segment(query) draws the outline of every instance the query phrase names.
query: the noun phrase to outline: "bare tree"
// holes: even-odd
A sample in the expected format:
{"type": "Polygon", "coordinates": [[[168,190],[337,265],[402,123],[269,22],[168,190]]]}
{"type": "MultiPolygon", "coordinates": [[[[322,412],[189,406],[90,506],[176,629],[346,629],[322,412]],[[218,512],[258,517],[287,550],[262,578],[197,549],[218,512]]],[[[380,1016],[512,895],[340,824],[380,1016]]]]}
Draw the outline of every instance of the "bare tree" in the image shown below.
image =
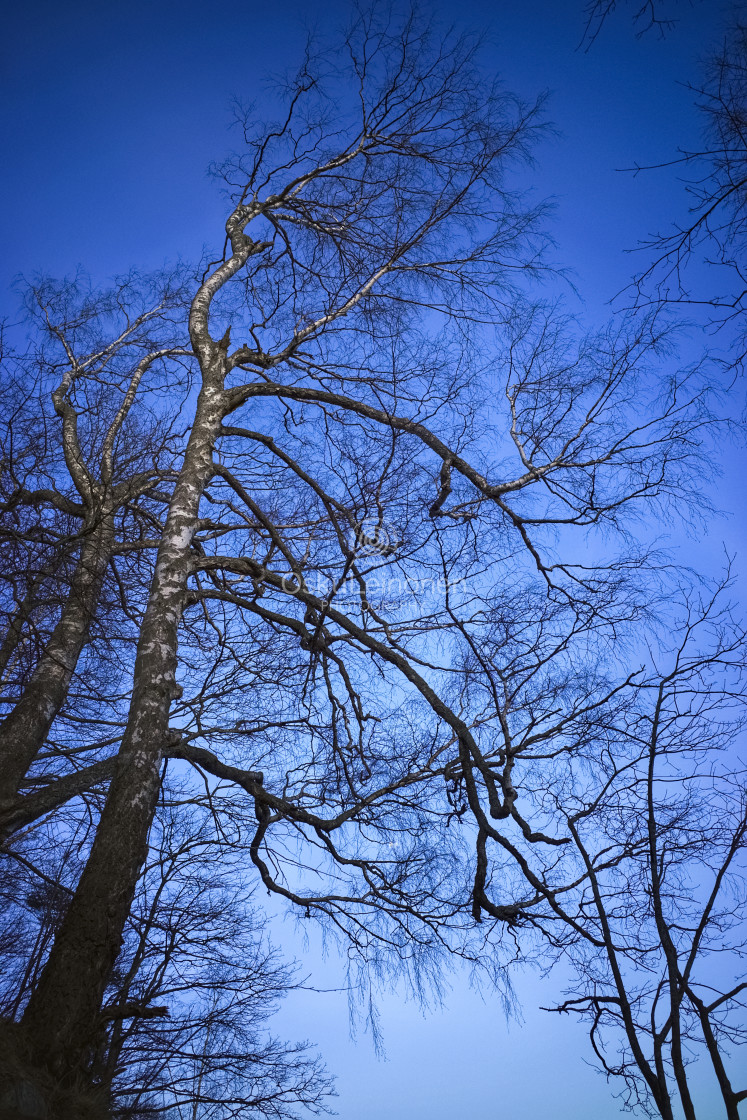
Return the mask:
{"type": "MultiPolygon", "coordinates": [[[[559,674],[560,664],[540,666],[536,643],[528,656],[525,684],[503,700],[503,720],[508,731],[504,749],[513,762],[515,791],[544,833],[533,839],[515,829],[498,831],[476,802],[478,869],[475,900],[485,917],[504,915],[507,897],[513,902],[511,921],[526,944],[540,934],[540,955],[570,959],[575,974],[567,997],[553,1010],[578,1015],[588,1022],[594,1054],[609,1079],[620,1079],[625,1104],[671,1120],[677,1105],[690,1120],[695,1117],[687,1066],[699,1053],[712,1064],[727,1120],[738,1120],[738,1103],[747,1096],[729,1071],[731,1050],[743,1042],[746,1029],[743,974],[745,909],[744,872],[747,802],[743,750],[746,635],[722,601],[723,587],[710,596],[687,593],[669,619],[675,647],[649,646],[648,666],[614,684],[587,668],[559,674]]],[[[478,776],[480,801],[490,794],[478,776]]]]}
{"type": "Polygon", "coordinates": [[[77,1065],[86,1023],[95,1015],[115,959],[139,873],[147,853],[147,838],[158,792],[161,761],[169,736],[169,709],[178,692],[175,679],[177,636],[193,561],[192,545],[206,485],[215,473],[213,450],[225,417],[267,386],[265,371],[288,368],[318,341],[337,339],[337,324],[346,319],[353,335],[386,297],[405,307],[408,301],[423,305],[422,290],[445,288],[470,295],[486,269],[492,278],[514,265],[511,254],[527,236],[528,216],[513,209],[500,181],[507,158],[521,150],[531,119],[498,93],[479,105],[468,87],[463,44],[416,58],[423,45],[412,25],[405,30],[399,63],[383,62],[393,38],[369,33],[360,52],[350,39],[353,70],[360,82],[361,110],[331,150],[322,120],[302,116],[303,96],[317,85],[304,70],[293,94],[289,116],[280,129],[270,128],[249,151],[250,167],[227,223],[227,258],[209,271],[191,303],[190,334],[203,377],[187,448],[168,513],[138,647],[132,705],[108,799],[87,865],[24,1018],[37,1053],[59,1071],[77,1065]],[[247,291],[262,315],[253,328],[247,323],[248,342],[231,352],[229,328],[217,342],[207,328],[210,308],[227,283],[245,273],[247,291]],[[495,222],[485,238],[470,245],[464,238],[476,215],[471,194],[492,196],[495,222]],[[286,172],[287,154],[272,175],[267,164],[279,144],[292,153],[292,167],[286,172]],[[258,381],[233,386],[228,375],[246,368],[259,371],[258,381]],[[452,229],[452,252],[446,252],[446,228],[452,229]],[[251,290],[260,283],[265,290],[261,303],[251,290]]]}
{"type": "MultiPolygon", "coordinates": [[[[93,294],[82,281],[59,284],[41,280],[25,292],[35,334],[25,355],[4,355],[8,407],[3,421],[2,504],[3,578],[7,624],[2,649],[5,709],[0,727],[1,784],[0,799],[8,823],[30,809],[17,794],[67,700],[73,677],[97,616],[111,643],[118,627],[102,608],[102,594],[108,582],[108,601],[117,596],[116,556],[123,565],[157,541],[160,518],[157,489],[168,484],[167,472],[177,445],[167,412],[157,400],[164,395],[164,360],[171,358],[170,392],[178,387],[178,371],[172,361],[185,352],[180,344],[182,294],[175,275],[142,279],[130,275],[107,292],[93,294]],[[45,402],[51,397],[52,416],[45,402]]],[[[95,690],[95,668],[88,662],[86,688],[95,690]]],[[[101,641],[92,660],[101,669],[105,660],[101,641]]],[[[82,743],[77,728],[76,747],[80,757],[82,743]]],[[[42,784],[51,781],[48,766],[42,784]]]]}
{"type": "MultiPolygon", "coordinates": [[[[240,862],[232,859],[209,826],[209,815],[172,783],[165,793],[151,835],[151,851],[137,890],[124,938],[89,1048],[91,1059],[88,1082],[96,1086],[99,1108],[122,1120],[156,1115],[226,1118],[251,1110],[259,1116],[294,1117],[299,1106],[308,1114],[324,1110],[332,1084],[306,1043],[287,1044],[268,1034],[266,1025],[279,1000],[298,984],[293,970],[282,964],[267,937],[264,920],[244,883],[240,862]],[[221,862],[216,867],[216,850],[223,847],[221,862]]],[[[75,856],[65,855],[64,845],[55,861],[44,859],[46,871],[28,861],[6,864],[3,877],[5,912],[0,948],[3,964],[0,1005],[6,1020],[16,1019],[34,986],[51,941],[69,903],[77,874],[75,856]]],[[[52,1111],[87,1110],[96,1099],[68,1084],[57,1096],[52,1090],[52,1111]]],[[[0,1078],[0,1102],[7,1107],[18,1095],[18,1086],[0,1078]]],[[[49,849],[36,838],[37,856],[49,849]]]]}
{"type": "Polygon", "coordinates": [[[113,1112],[126,1116],[129,1112],[174,1110],[176,1115],[224,1118],[242,1114],[247,1109],[266,1116],[296,1116],[296,1105],[314,1113],[323,1110],[332,1085],[306,1043],[284,1044],[266,1033],[266,1024],[281,998],[297,984],[292,970],[283,965],[269,942],[251,890],[247,890],[239,861],[232,861],[210,827],[209,815],[203,814],[203,828],[196,823],[192,805],[184,810],[162,809],[151,849],[102,1015],[111,1025],[102,1048],[102,1082],[113,1083],[113,1112]]]}
{"type": "Polygon", "coordinates": [[[744,256],[747,225],[747,28],[738,21],[726,31],[721,49],[713,53],[703,65],[701,82],[691,85],[703,121],[702,146],[694,150],[680,149],[678,157],[660,166],[680,168],[690,203],[689,214],[666,231],[640,245],[651,261],[636,277],[632,287],[638,306],[684,306],[703,313],[710,330],[723,330],[733,347],[732,362],[740,368],[745,358],[745,281],[744,256]]]}
{"type": "Polygon", "coordinates": [[[672,1118],[675,1101],[689,1120],[696,1118],[687,1066],[700,1053],[712,1064],[727,1120],[738,1120],[738,1103],[747,1098],[747,1089],[733,1084],[736,1068],[730,1061],[731,1051],[744,1043],[747,1030],[743,960],[745,941],[744,851],[747,834],[747,785],[743,759],[745,634],[715,598],[708,602],[689,600],[679,620],[679,644],[639,686],[637,701],[626,720],[618,754],[610,753],[604,785],[594,797],[579,796],[576,811],[565,808],[567,827],[585,872],[584,899],[575,898],[573,911],[561,906],[586,934],[576,958],[579,980],[574,995],[557,1008],[587,1017],[595,1053],[609,1077],[623,1078],[626,1101],[641,1104],[650,1113],[672,1118]]]}
{"type": "MultiPolygon", "coordinates": [[[[638,38],[648,33],[653,32],[663,37],[676,27],[683,6],[679,0],[634,0],[624,0],[623,4],[619,4],[619,0],[590,0],[583,9],[586,20],[581,45],[588,51],[600,34],[605,23],[619,7],[632,7],[632,21],[638,38]]],[[[689,0],[691,6],[699,0],[689,0]]]]}
{"type": "Polygon", "coordinates": [[[566,734],[590,732],[627,682],[599,682],[588,667],[607,641],[652,610],[652,560],[624,535],[630,518],[682,496],[695,503],[699,446],[713,420],[701,369],[681,369],[661,315],[632,315],[590,337],[548,307],[526,305],[521,284],[541,269],[540,213],[511,191],[507,176],[538,128],[537,111],[486,85],[467,41],[437,38],[412,16],[396,25],[362,13],[340,51],[303,66],[279,122],[244,124],[246,146],[219,170],[232,198],[223,256],[207,268],[191,302],[188,330],[201,377],[183,457],[171,491],[138,635],[125,727],[116,722],[118,754],[104,760],[111,779],[103,813],[77,849],[85,865],[25,1007],[20,1030],[40,1076],[64,1089],[96,1074],[97,1032],[149,852],[164,771],[184,763],[220,838],[235,830],[226,852],[242,851],[267,888],[342,929],[367,959],[423,960],[445,946],[469,955],[474,918],[490,919],[481,946],[505,936],[528,906],[525,892],[492,898],[486,847],[516,833],[531,851],[561,850],[532,794],[536,763],[565,754],[566,734]]]}

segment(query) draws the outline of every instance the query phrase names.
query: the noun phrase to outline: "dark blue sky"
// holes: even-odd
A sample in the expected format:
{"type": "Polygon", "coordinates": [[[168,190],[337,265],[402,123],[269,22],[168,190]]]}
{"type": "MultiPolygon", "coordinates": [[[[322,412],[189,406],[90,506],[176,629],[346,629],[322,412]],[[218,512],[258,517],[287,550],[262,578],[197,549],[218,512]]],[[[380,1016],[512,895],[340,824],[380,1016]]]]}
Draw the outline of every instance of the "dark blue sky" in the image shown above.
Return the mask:
{"type": "MultiPolygon", "coordinates": [[[[236,0],[218,0],[209,8],[192,0],[54,4],[38,1],[6,8],[0,52],[2,71],[2,280],[38,269],[58,274],[82,264],[95,275],[105,276],[133,265],[154,266],[178,254],[192,258],[203,243],[218,244],[222,229],[221,200],[205,173],[208,162],[227,150],[228,102],[233,95],[253,99],[269,71],[294,63],[304,39],[303,21],[334,26],[350,6],[337,0],[316,9],[294,0],[278,5],[236,0]]],[[[719,28],[718,3],[682,0],[682,26],[663,43],[652,36],[636,42],[625,10],[610,21],[589,53],[575,51],[583,27],[582,0],[528,0],[522,5],[485,0],[450,0],[440,6],[445,18],[489,33],[485,64],[503,75],[508,86],[530,98],[545,88],[551,92],[548,113],[561,134],[538,151],[537,190],[558,200],[559,260],[573,267],[588,298],[610,294],[631,272],[622,250],[669,219],[678,203],[668,173],[632,178],[614,170],[638,162],[657,162],[698,136],[691,95],[678,83],[694,75],[693,60],[719,28]]]]}
{"type": "MultiPolygon", "coordinates": [[[[235,94],[248,101],[261,94],[266,73],[293,64],[304,41],[304,19],[328,28],[343,20],[350,5],[339,0],[314,8],[294,0],[281,4],[215,0],[211,7],[193,0],[112,0],[99,2],[34,0],[5,7],[0,44],[3,170],[0,185],[0,308],[13,316],[10,282],[20,273],[70,274],[81,264],[98,280],[135,266],[149,268],[221,245],[225,207],[205,168],[230,147],[228,102],[235,94]]],[[[684,213],[685,199],[672,170],[633,177],[616,169],[667,160],[679,146],[697,145],[699,123],[686,82],[696,77],[696,58],[717,40],[727,8],[712,0],[681,0],[682,24],[663,42],[653,35],[636,42],[628,8],[622,6],[588,54],[576,50],[583,27],[582,0],[444,0],[439,9],[446,20],[489,31],[484,63],[526,98],[549,89],[548,115],[558,130],[538,151],[534,180],[537,196],[556,198],[556,261],[572,269],[582,299],[569,297],[574,308],[595,322],[636,265],[624,251],[684,213]]],[[[552,999],[552,987],[533,976],[518,979],[526,1024],[508,1027],[497,999],[479,1000],[459,975],[443,1009],[427,1019],[398,996],[383,995],[380,1008],[389,1062],[379,1064],[365,1035],[355,1047],[349,1039],[345,996],[308,993],[295,996],[277,1024],[278,1031],[319,1041],[330,1067],[340,1074],[339,1114],[345,1120],[453,1120],[470,1114],[485,1120],[603,1120],[621,1115],[602,1079],[585,1066],[584,1032],[535,1010],[552,999]]],[[[278,925],[278,940],[303,955],[318,987],[343,983],[334,959],[322,964],[317,945],[305,950],[288,922],[278,925]]],[[[739,542],[738,523],[725,521],[713,528],[709,545],[690,547],[708,560],[724,536],[734,548],[739,542]]],[[[733,471],[727,472],[719,497],[722,505],[736,511],[739,499],[733,471]]]]}

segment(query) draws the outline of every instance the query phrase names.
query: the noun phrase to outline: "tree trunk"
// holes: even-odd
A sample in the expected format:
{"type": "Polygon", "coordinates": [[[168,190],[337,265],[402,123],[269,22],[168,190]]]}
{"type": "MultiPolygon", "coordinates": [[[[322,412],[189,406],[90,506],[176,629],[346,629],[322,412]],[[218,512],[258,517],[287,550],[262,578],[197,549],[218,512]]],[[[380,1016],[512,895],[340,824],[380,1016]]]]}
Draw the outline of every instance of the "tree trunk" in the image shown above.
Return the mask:
{"type": "Polygon", "coordinates": [[[98,603],[102,584],[111,555],[114,537],[113,515],[108,513],[84,540],[66,601],[59,620],[21,697],[0,725],[0,808],[10,807],[15,803],[21,783],[44,743],[54,720],[66,700],[71,680],[87,638],[98,603]]]}
{"type": "Polygon", "coordinates": [[[178,632],[191,562],[191,544],[202,494],[213,470],[212,451],[226,406],[218,376],[201,391],[182,470],[175,488],[159,552],[137,650],[133,693],[129,717],[116,767],[90,856],[40,979],[22,1019],[37,1062],[62,1081],[80,1071],[95,1040],[104,989],[121,946],[124,927],[148,848],[148,836],[158,798],[162,757],[167,740],[170,704],[174,698],[178,632]]]}

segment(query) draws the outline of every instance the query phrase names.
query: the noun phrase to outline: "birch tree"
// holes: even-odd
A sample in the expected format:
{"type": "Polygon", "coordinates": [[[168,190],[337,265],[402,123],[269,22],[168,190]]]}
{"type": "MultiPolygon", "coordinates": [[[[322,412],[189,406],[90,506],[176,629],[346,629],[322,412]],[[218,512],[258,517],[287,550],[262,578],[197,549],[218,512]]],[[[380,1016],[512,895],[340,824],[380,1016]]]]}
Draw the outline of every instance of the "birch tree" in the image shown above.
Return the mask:
{"type": "Polygon", "coordinates": [[[614,635],[650,612],[654,561],[623,534],[629,519],[683,497],[695,503],[699,445],[712,422],[703,371],[677,362],[670,328],[660,315],[632,315],[591,336],[526,295],[525,284],[543,271],[542,211],[511,188],[511,170],[528,157],[540,111],[487,84],[469,41],[438,38],[413,16],[397,24],[360,14],[341,50],[304,63],[277,122],[241,117],[245,145],[217,170],[231,198],[223,253],[206,268],[188,306],[190,350],[199,371],[186,440],[165,508],[116,747],[102,762],[109,790],[77,884],[25,1007],[20,1030],[35,1067],[62,1090],[85,1080],[106,1095],[106,1077],[96,1069],[104,1004],[147,858],[165,768],[189,767],[221,836],[231,836],[267,889],[340,930],[364,959],[420,960],[445,948],[476,956],[471,930],[485,916],[480,945],[499,942],[525,908],[525,895],[492,897],[485,846],[514,829],[529,846],[554,851],[562,841],[546,830],[522,784],[535,778],[513,746],[505,700],[535,688],[549,727],[560,696],[571,724],[585,726],[626,684],[592,685],[587,662],[614,635]]]}
{"type": "MultiPolygon", "coordinates": [[[[106,989],[92,1066],[99,1083],[108,1086],[100,1107],[121,1120],[164,1114],[185,1119],[195,1117],[228,1118],[246,1113],[288,1118],[326,1111],[332,1083],[317,1058],[305,1042],[283,1042],[268,1031],[268,1022],[282,999],[303,979],[283,962],[268,936],[266,923],[235,853],[229,853],[211,828],[210,812],[186,794],[183,781],[169,783],[154,820],[149,853],[125,929],[123,947],[106,989]]],[[[37,839],[35,864],[18,864],[0,880],[2,895],[0,1007],[5,1020],[15,1020],[33,988],[49,944],[66,910],[77,876],[75,851],[45,850],[37,839]]],[[[92,1103],[84,1092],[59,1103],[52,1090],[51,1112],[62,1106],[87,1116],[92,1103]]],[[[7,1107],[14,1096],[4,1068],[0,1072],[0,1103],[7,1107]]]]}
{"type": "MultiPolygon", "coordinates": [[[[18,791],[67,700],[73,676],[97,614],[105,581],[111,581],[114,558],[147,550],[152,523],[157,540],[160,510],[151,495],[169,482],[168,469],[177,444],[165,409],[158,418],[153,410],[165,359],[188,353],[179,344],[181,291],[175,277],[121,280],[111,291],[93,294],[83,282],[39,282],[25,293],[34,333],[27,354],[4,356],[9,407],[4,420],[2,535],[6,574],[4,588],[11,602],[2,650],[5,691],[3,720],[0,724],[0,801],[7,824],[30,811],[18,791]]],[[[178,367],[171,361],[171,391],[178,394],[178,367]]]]}

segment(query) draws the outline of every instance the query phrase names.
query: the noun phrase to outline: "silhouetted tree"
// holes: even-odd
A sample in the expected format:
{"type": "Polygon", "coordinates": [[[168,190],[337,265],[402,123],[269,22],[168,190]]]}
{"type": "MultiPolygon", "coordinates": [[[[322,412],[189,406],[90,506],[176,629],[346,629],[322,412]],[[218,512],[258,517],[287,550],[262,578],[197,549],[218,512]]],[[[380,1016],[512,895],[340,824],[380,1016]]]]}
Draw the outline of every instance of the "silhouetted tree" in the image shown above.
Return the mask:
{"type": "MultiPolygon", "coordinates": [[[[118,958],[88,1047],[87,1092],[77,1095],[74,1084],[52,1101],[55,1110],[72,1112],[90,1107],[92,1099],[120,1120],[157,1115],[226,1118],[246,1112],[274,1117],[294,1117],[300,1105],[306,1114],[322,1112],[332,1084],[306,1043],[286,1044],[268,1034],[266,1024],[281,998],[297,984],[293,971],[282,964],[266,936],[263,919],[245,884],[239,860],[231,859],[209,825],[209,814],[172,783],[166,792],[151,833],[149,858],[140,880],[118,958]]],[[[0,934],[0,1010],[6,1019],[16,1019],[32,991],[54,935],[69,904],[77,874],[76,859],[63,849],[53,862],[46,856],[44,870],[28,861],[3,863],[4,926],[0,934]]],[[[7,1105],[14,1095],[12,1089],[0,1099],[7,1105]]],[[[51,850],[37,840],[38,853],[51,850]]]]}
{"type": "MultiPolygon", "coordinates": [[[[187,1096],[225,1116],[240,1107],[241,1051],[231,1047],[245,1004],[216,996],[218,1051],[203,1034],[193,1045],[179,1032],[214,1012],[199,998],[170,1024],[160,1015],[106,1015],[153,1006],[148,985],[160,931],[142,909],[171,856],[162,859],[164,775],[180,775],[191,810],[212,827],[211,860],[255,869],[265,887],[343,932],[364,961],[419,966],[447,948],[477,961],[547,900],[530,877],[547,850],[559,865],[571,838],[554,834],[539,790],[551,791],[556,760],[575,757],[634,690],[635,674],[603,680],[596,667],[613,642],[654,612],[660,560],[627,534],[632,518],[666,510],[673,499],[696,507],[711,414],[705,370],[678,362],[672,330],[659,314],[632,313],[590,336],[552,307],[528,301],[525,282],[542,270],[541,212],[510,188],[509,172],[528,156],[539,113],[486,82],[469,41],[439,37],[413,15],[399,21],[359,12],[343,48],[304,63],[277,122],[240,117],[246,144],[217,170],[231,195],[223,254],[207,266],[189,304],[190,357],[199,368],[197,392],[180,400],[187,435],[166,489],[151,473],[141,494],[146,512],[121,523],[121,550],[156,550],[148,592],[138,571],[116,605],[137,639],[129,680],[95,690],[88,722],[105,718],[107,742],[85,774],[56,776],[52,795],[27,794],[9,855],[25,867],[45,837],[66,836],[82,870],[45,946],[25,954],[42,965],[11,1008],[23,1017],[11,1032],[31,1082],[58,1096],[117,1083],[109,1065],[134,1046],[133,1071],[180,1108],[187,1096]],[[528,881],[494,894],[489,851],[506,851],[528,881]],[[74,799],[88,786],[109,784],[104,807],[74,799]]],[[[65,462],[79,496],[90,484],[74,453],[65,462]]],[[[177,906],[173,944],[186,940],[191,914],[177,906]]],[[[87,385],[70,363],[60,383],[87,385]]],[[[150,1108],[130,1084],[127,1106],[150,1108]]],[[[199,882],[194,904],[199,913],[209,897],[199,882]]],[[[175,354],[163,355],[168,387],[175,354]]],[[[292,1080],[303,1060],[290,1054],[292,1080]]]]}
{"type": "MultiPolygon", "coordinates": [[[[605,23],[620,8],[626,8],[630,11],[637,38],[652,32],[662,37],[673,30],[679,21],[683,8],[688,6],[678,0],[625,0],[621,3],[617,0],[589,0],[583,9],[586,20],[581,43],[588,50],[599,36],[605,23]]],[[[694,6],[702,0],[689,0],[689,6],[694,6]]]]}
{"type": "MultiPolygon", "coordinates": [[[[6,623],[0,655],[3,689],[0,729],[0,801],[4,831],[38,814],[40,807],[22,784],[46,743],[47,753],[43,776],[31,778],[31,789],[43,783],[41,803],[48,811],[55,803],[50,781],[58,775],[49,764],[65,754],[60,741],[65,729],[57,722],[55,744],[48,742],[51,727],[67,706],[66,719],[74,718],[76,770],[86,758],[81,736],[86,708],[105,665],[110,671],[122,654],[129,613],[136,609],[133,577],[145,551],[155,549],[177,440],[173,427],[174,408],[165,407],[165,393],[178,397],[180,377],[175,359],[186,352],[178,337],[183,328],[183,294],[175,276],[126,277],[108,291],[93,293],[82,280],[57,284],[45,279],[25,291],[33,332],[25,354],[3,354],[4,402],[0,479],[1,606],[6,623]],[[85,662],[85,686],[70,697],[70,687],[93,630],[97,635],[95,654],[85,662]],[[171,358],[167,389],[164,361],[171,358]],[[125,584],[127,602],[116,603],[125,584]]],[[[104,713],[98,705],[98,739],[104,713]]]]}
{"type": "Polygon", "coordinates": [[[703,145],[695,150],[682,149],[677,159],[663,166],[680,166],[690,202],[689,215],[642,246],[652,261],[636,278],[633,288],[639,305],[681,305],[705,311],[709,328],[728,330],[733,347],[732,361],[741,368],[745,351],[745,247],[747,243],[747,27],[736,21],[725,34],[722,47],[705,61],[701,82],[691,85],[703,122],[703,145]]]}

